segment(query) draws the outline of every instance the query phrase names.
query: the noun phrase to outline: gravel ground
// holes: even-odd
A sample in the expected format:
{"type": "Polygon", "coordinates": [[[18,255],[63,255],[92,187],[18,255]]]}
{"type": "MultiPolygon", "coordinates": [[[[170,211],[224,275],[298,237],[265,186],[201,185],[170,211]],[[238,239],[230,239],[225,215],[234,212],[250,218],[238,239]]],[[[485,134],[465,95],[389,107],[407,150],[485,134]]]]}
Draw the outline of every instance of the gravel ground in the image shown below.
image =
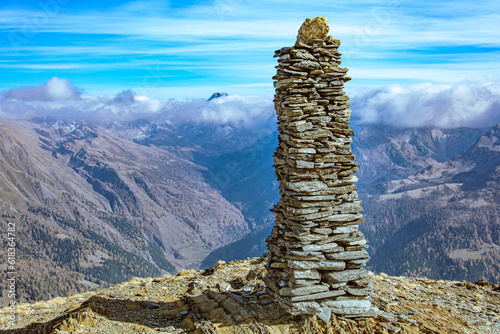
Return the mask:
{"type": "Polygon", "coordinates": [[[185,270],[174,276],[160,278],[134,279],[107,289],[74,296],[30,304],[22,304],[17,307],[15,325],[11,327],[8,308],[0,309],[0,333],[208,333],[444,333],[500,333],[500,285],[483,282],[439,281],[422,278],[393,277],[382,274],[372,276],[374,293],[371,298],[374,306],[368,314],[356,318],[332,317],[328,325],[314,316],[290,316],[265,291],[262,279],[266,273],[264,266],[265,257],[226,263],[221,262],[214,267],[203,271],[185,270]]]}

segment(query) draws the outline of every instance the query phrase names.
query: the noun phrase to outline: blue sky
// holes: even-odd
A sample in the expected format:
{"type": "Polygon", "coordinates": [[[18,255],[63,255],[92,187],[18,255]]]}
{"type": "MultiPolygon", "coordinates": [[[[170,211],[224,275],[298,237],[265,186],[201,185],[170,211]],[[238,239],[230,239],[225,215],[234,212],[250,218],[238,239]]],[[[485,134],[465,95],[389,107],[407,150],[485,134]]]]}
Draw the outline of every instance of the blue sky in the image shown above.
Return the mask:
{"type": "Polygon", "coordinates": [[[350,87],[378,86],[391,83],[410,84],[423,82],[450,83],[464,81],[494,81],[500,77],[500,1],[440,1],[436,2],[392,0],[384,1],[255,1],[233,0],[201,1],[97,1],[51,0],[28,1],[18,0],[0,4],[0,90],[43,83],[55,76],[68,79],[87,94],[114,94],[127,89],[155,98],[208,97],[214,90],[243,95],[273,95],[272,76],[275,71],[274,50],[294,43],[298,29],[306,17],[324,16],[328,18],[332,37],[342,40],[343,64],[350,69],[350,87]]]}

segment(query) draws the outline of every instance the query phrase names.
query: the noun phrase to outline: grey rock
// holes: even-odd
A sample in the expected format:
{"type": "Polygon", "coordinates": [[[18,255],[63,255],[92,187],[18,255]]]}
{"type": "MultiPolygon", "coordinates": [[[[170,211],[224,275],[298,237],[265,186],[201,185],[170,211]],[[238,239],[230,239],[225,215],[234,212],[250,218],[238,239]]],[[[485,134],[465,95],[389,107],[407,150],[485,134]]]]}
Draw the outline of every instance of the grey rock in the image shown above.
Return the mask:
{"type": "Polygon", "coordinates": [[[291,259],[304,260],[325,260],[325,256],[320,252],[304,251],[289,251],[287,255],[287,258],[291,259]]]}
{"type": "Polygon", "coordinates": [[[313,148],[299,148],[291,147],[293,148],[289,148],[289,153],[306,153],[315,154],[316,152],[317,151],[313,148]]]}
{"type": "Polygon", "coordinates": [[[351,233],[354,232],[358,231],[358,225],[347,225],[345,226],[339,226],[332,228],[332,233],[337,234],[351,233]]]}
{"type": "Polygon", "coordinates": [[[332,253],[326,254],[327,259],[338,260],[349,260],[364,259],[369,257],[369,255],[366,251],[362,250],[358,251],[348,251],[336,253],[332,253]]]}
{"type": "Polygon", "coordinates": [[[311,232],[320,234],[324,234],[327,235],[332,233],[332,229],[330,228],[313,228],[312,227],[311,232]]]}
{"type": "Polygon", "coordinates": [[[394,325],[390,323],[384,322],[382,322],[378,324],[386,328],[391,332],[395,333],[399,333],[401,331],[401,327],[399,326],[394,325]]]}
{"type": "Polygon", "coordinates": [[[354,221],[364,217],[360,214],[337,214],[329,216],[328,216],[327,220],[334,222],[345,222],[354,221]]]}
{"type": "Polygon", "coordinates": [[[295,160],[295,162],[292,166],[299,168],[314,168],[314,162],[298,160],[295,160]]]}
{"type": "Polygon", "coordinates": [[[329,307],[333,313],[344,315],[342,314],[348,314],[357,315],[365,313],[369,311],[372,303],[368,300],[329,300],[321,303],[322,306],[329,307]]]}
{"type": "Polygon", "coordinates": [[[338,247],[338,244],[337,244],[333,242],[332,243],[324,244],[313,244],[302,246],[302,249],[305,251],[324,251],[334,249],[338,247]]]}
{"type": "Polygon", "coordinates": [[[145,308],[150,309],[154,309],[159,308],[159,304],[154,302],[146,301],[142,303],[142,306],[145,308]]]}
{"type": "Polygon", "coordinates": [[[328,307],[324,307],[320,306],[317,302],[294,302],[293,305],[293,309],[291,309],[291,314],[310,314],[315,315],[326,323],[330,321],[332,310],[328,307]]]}
{"type": "Polygon", "coordinates": [[[321,277],[320,273],[316,270],[315,269],[305,270],[287,269],[286,272],[292,277],[296,279],[309,279],[313,280],[320,279],[321,277]]]}
{"type": "Polygon", "coordinates": [[[335,297],[340,296],[345,294],[345,291],[341,290],[331,290],[333,291],[329,291],[301,296],[299,296],[291,297],[290,301],[294,302],[323,299],[335,297]]]}
{"type": "Polygon", "coordinates": [[[330,272],[323,274],[323,277],[327,282],[334,283],[346,282],[356,280],[358,279],[367,277],[369,273],[366,269],[355,269],[353,270],[349,270],[330,272]]]}
{"type": "Polygon", "coordinates": [[[350,294],[356,296],[367,296],[372,294],[373,293],[373,289],[369,288],[347,288],[346,291],[350,294]]]}
{"type": "Polygon", "coordinates": [[[327,291],[330,287],[326,285],[311,285],[313,286],[308,286],[295,288],[289,287],[285,287],[279,290],[280,295],[288,297],[289,296],[300,296],[312,294],[327,291]]]}
{"type": "Polygon", "coordinates": [[[327,188],[328,187],[324,182],[320,181],[303,181],[294,183],[290,182],[288,185],[289,189],[299,192],[311,192],[327,188]]]}
{"type": "MultiPolygon", "coordinates": [[[[288,263],[289,268],[298,269],[302,269],[306,270],[308,269],[329,270],[334,270],[339,271],[343,270],[345,266],[345,262],[341,261],[305,261],[289,260],[288,263]]],[[[328,275],[327,273],[323,276],[328,275]]],[[[337,283],[336,281],[332,283],[337,283]]]]}

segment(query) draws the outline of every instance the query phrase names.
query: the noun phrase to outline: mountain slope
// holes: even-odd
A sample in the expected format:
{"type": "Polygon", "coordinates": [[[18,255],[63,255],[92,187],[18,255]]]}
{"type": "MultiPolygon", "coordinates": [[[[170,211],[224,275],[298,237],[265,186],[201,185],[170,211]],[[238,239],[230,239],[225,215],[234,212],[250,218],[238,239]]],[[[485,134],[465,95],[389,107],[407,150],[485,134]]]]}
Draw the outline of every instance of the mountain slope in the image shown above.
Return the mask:
{"type": "MultiPolygon", "coordinates": [[[[497,182],[492,182],[476,192],[464,192],[466,182],[458,186],[454,177],[470,177],[460,172],[472,173],[477,159],[491,159],[485,152],[473,153],[482,156],[472,156],[476,142],[491,143],[495,140],[482,137],[488,129],[439,129],[433,128],[405,129],[377,126],[354,126],[358,133],[352,146],[357,158],[361,162],[358,187],[364,206],[367,223],[360,226],[369,242],[372,259],[368,264],[371,269],[397,275],[418,275],[439,278],[478,280],[484,276],[493,281],[499,280],[496,250],[498,230],[497,213],[498,203],[497,182]],[[484,255],[474,259],[461,259],[457,257],[461,248],[476,252],[484,255]],[[454,169],[448,180],[437,172],[428,178],[424,177],[431,170],[454,169]],[[471,244],[458,245],[464,240],[471,240],[471,244]],[[488,211],[479,203],[488,204],[488,211]],[[454,254],[443,257],[439,254],[454,254]]],[[[227,260],[257,256],[266,251],[264,240],[269,234],[270,227],[265,224],[240,240],[215,250],[203,262],[203,266],[210,266],[219,259],[227,260]]],[[[265,193],[272,194],[272,184],[268,183],[256,188],[265,193]]],[[[258,177],[252,177],[248,182],[261,185],[258,177]]],[[[490,166],[500,166],[496,160],[492,160],[490,166]]],[[[481,169],[485,169],[486,164],[480,163],[481,169]]],[[[484,172],[489,175],[491,168],[484,172]]]]}
{"type": "Polygon", "coordinates": [[[434,164],[404,179],[388,182],[378,187],[378,194],[372,189],[363,194],[367,222],[362,228],[372,244],[372,258],[369,265],[375,270],[406,275],[424,276],[434,278],[478,280],[483,278],[495,282],[500,282],[500,200],[500,125],[496,125],[470,147],[449,161],[434,164]]]}
{"type": "MultiPolygon", "coordinates": [[[[3,222],[16,225],[19,276],[18,293],[21,300],[36,300],[83,291],[98,284],[116,283],[133,276],[158,275],[163,271],[173,272],[178,268],[195,267],[213,249],[224,245],[241,237],[249,230],[241,211],[226,200],[202,178],[203,167],[183,159],[165,149],[160,150],[107,134],[102,128],[81,122],[65,123],[60,121],[51,123],[15,122],[2,120],[0,127],[0,206],[3,222]]],[[[7,257],[3,248],[1,256],[7,257]]]]}
{"type": "MultiPolygon", "coordinates": [[[[277,146],[276,136],[263,129],[242,128],[228,124],[173,124],[142,119],[128,122],[98,123],[44,119],[31,122],[2,120],[0,127],[0,207],[4,223],[14,222],[17,226],[20,300],[37,300],[86,290],[97,285],[104,286],[135,276],[154,275],[183,268],[208,267],[220,259],[228,260],[260,255],[267,250],[264,242],[274,222],[269,210],[279,199],[271,156],[277,146]]],[[[353,124],[358,134],[352,147],[361,163],[358,186],[363,200],[367,222],[361,226],[370,243],[372,269],[391,273],[456,278],[498,280],[498,141],[498,126],[487,133],[486,129],[403,129],[353,124]]]]}
{"type": "Polygon", "coordinates": [[[358,176],[360,180],[359,187],[361,188],[383,182],[404,178],[422,169],[440,162],[448,161],[472,145],[482,135],[486,133],[487,129],[460,128],[456,129],[421,128],[414,128],[404,129],[378,125],[365,125],[363,126],[353,126],[356,135],[353,139],[353,150],[360,164],[358,176]]]}

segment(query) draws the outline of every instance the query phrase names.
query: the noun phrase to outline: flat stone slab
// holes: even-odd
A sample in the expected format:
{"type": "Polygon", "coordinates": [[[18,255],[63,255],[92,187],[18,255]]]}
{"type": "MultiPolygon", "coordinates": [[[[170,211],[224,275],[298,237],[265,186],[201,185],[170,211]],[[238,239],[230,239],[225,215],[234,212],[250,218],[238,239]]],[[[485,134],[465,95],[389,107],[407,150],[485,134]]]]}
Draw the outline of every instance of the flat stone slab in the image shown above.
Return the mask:
{"type": "Polygon", "coordinates": [[[313,294],[321,292],[324,292],[329,290],[329,286],[325,285],[309,285],[311,286],[299,287],[300,288],[285,287],[279,290],[280,295],[285,297],[292,296],[300,296],[313,294]]]}
{"type": "Polygon", "coordinates": [[[332,301],[328,300],[321,303],[322,306],[329,307],[333,313],[338,314],[345,315],[343,314],[351,315],[355,315],[362,314],[369,311],[372,303],[368,300],[336,300],[332,301]]]}
{"type": "Polygon", "coordinates": [[[370,273],[365,269],[354,269],[352,270],[346,270],[334,272],[331,272],[323,274],[323,278],[328,282],[333,283],[338,283],[351,281],[367,277],[370,273]]]}
{"type": "Polygon", "coordinates": [[[291,269],[287,268],[287,272],[290,276],[295,278],[298,279],[309,279],[314,280],[318,279],[319,280],[321,276],[320,275],[318,271],[314,269],[306,270],[301,270],[291,269]]]}
{"type": "Polygon", "coordinates": [[[364,250],[359,250],[361,251],[347,251],[335,253],[331,253],[325,255],[328,259],[337,260],[353,260],[369,258],[369,254],[364,250]]]}
{"type": "Polygon", "coordinates": [[[328,187],[324,182],[320,181],[302,181],[298,182],[290,182],[288,185],[289,189],[299,192],[312,192],[324,189],[328,187]]]}
{"type": "Polygon", "coordinates": [[[331,291],[327,291],[325,292],[308,295],[291,297],[290,301],[295,302],[313,300],[318,300],[323,299],[330,298],[343,295],[345,294],[345,291],[341,290],[335,290],[331,291]]]}
{"type": "Polygon", "coordinates": [[[302,246],[302,249],[305,251],[323,251],[335,249],[338,247],[338,244],[333,242],[332,243],[322,244],[313,244],[302,246]]]}
{"type": "Polygon", "coordinates": [[[358,231],[358,225],[348,225],[346,226],[342,226],[334,227],[332,230],[333,233],[336,234],[352,233],[358,231]]]}
{"type": "Polygon", "coordinates": [[[289,260],[288,263],[289,268],[296,269],[301,269],[305,270],[309,269],[328,270],[343,270],[345,267],[345,262],[341,261],[307,261],[289,260]]]}

